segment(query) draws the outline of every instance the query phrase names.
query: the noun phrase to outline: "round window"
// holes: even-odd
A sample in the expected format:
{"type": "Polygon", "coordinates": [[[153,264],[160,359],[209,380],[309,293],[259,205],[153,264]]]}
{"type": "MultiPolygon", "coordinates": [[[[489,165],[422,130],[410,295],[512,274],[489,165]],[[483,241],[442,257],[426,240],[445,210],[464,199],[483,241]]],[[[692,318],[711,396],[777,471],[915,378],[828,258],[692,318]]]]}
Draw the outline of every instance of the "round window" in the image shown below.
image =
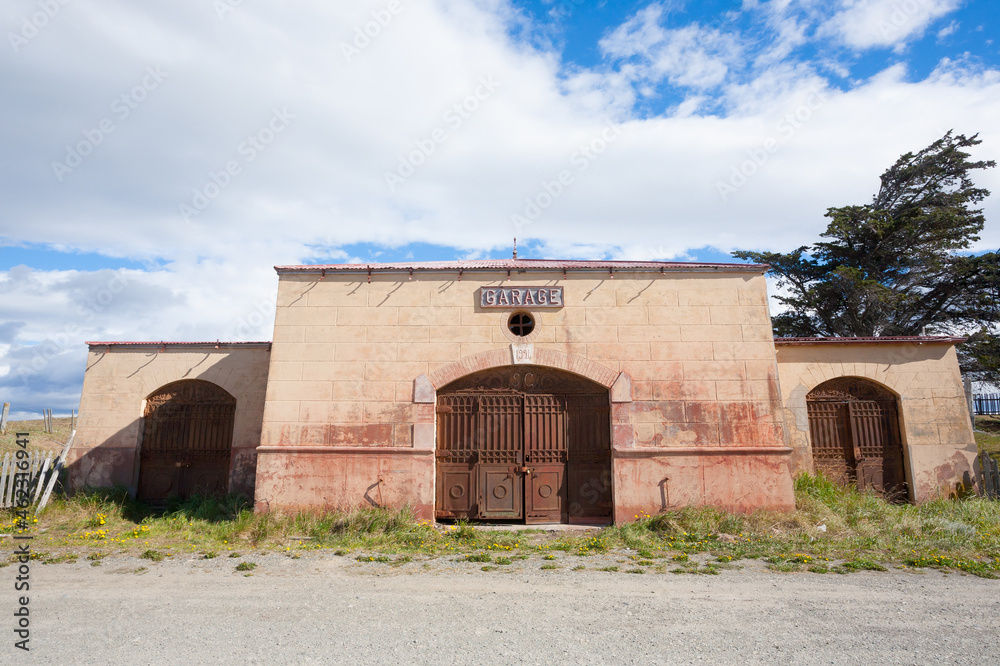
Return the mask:
{"type": "Polygon", "coordinates": [[[520,312],[512,314],[508,321],[508,328],[513,334],[519,337],[525,337],[531,334],[535,326],[535,322],[532,316],[527,313],[520,312]]]}

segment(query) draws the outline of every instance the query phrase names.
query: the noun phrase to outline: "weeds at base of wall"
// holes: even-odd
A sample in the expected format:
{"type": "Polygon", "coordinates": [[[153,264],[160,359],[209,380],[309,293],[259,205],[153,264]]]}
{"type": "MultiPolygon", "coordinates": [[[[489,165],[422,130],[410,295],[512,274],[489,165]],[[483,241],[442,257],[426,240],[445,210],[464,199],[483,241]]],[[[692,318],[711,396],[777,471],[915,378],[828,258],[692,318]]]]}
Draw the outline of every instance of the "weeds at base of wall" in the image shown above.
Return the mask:
{"type": "MultiPolygon", "coordinates": [[[[932,568],[1000,578],[1000,503],[976,498],[934,500],[917,506],[889,503],[874,495],[841,488],[820,477],[801,476],[795,481],[796,512],[735,514],[707,507],[682,509],[651,516],[583,535],[526,528],[518,531],[493,531],[465,523],[442,525],[415,521],[411,511],[368,508],[345,512],[254,513],[248,498],[192,498],[157,510],[133,499],[121,488],[88,491],[55,500],[32,531],[45,562],[54,564],[84,557],[95,566],[108,555],[130,555],[156,562],[176,556],[240,558],[242,552],[278,552],[293,558],[317,550],[353,557],[362,565],[400,567],[438,557],[503,569],[528,558],[551,562],[558,554],[617,558],[627,566],[593,567],[597,570],[715,574],[741,560],[757,559],[773,570],[819,574],[932,568]],[[100,523],[101,538],[80,538],[100,523]]],[[[13,514],[0,517],[0,533],[13,531],[13,514]]]]}

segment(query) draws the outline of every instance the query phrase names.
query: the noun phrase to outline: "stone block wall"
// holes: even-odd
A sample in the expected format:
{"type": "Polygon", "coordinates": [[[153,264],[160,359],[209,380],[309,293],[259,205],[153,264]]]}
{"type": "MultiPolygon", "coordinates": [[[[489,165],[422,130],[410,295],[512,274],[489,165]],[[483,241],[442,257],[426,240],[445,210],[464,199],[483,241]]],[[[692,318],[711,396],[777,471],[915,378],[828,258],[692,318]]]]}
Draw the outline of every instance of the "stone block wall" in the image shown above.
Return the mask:
{"type": "Polygon", "coordinates": [[[184,379],[199,379],[218,385],[237,399],[231,458],[230,491],[253,497],[256,466],[256,449],[259,444],[265,392],[268,379],[269,343],[219,344],[171,344],[153,343],[132,345],[91,343],[87,359],[76,439],[68,459],[70,484],[72,488],[123,485],[134,491],[138,476],[137,455],[146,397],[165,385],[184,379]]]}
{"type": "Polygon", "coordinates": [[[610,387],[622,374],[630,380],[631,395],[614,408],[616,519],[687,503],[712,503],[744,508],[759,506],[786,508],[793,506],[782,410],[764,279],[758,269],[672,270],[640,272],[514,271],[509,281],[505,272],[439,271],[348,273],[311,267],[307,271],[281,270],[264,420],[257,497],[264,505],[356,505],[369,503],[373,490],[414,505],[421,516],[433,515],[434,403],[415,401],[415,384],[421,376],[434,389],[475,370],[512,364],[511,343],[531,343],[535,363],[568,369],[610,387]],[[512,310],[483,309],[478,302],[479,287],[503,285],[564,287],[563,309],[526,308],[536,317],[536,329],[526,338],[517,338],[505,325],[512,310]],[[305,482],[283,470],[308,468],[305,455],[317,471],[305,482]],[[672,474],[673,494],[663,493],[661,481],[672,474]],[[650,455],[635,456],[625,449],[641,449],[650,455]],[[350,461],[350,474],[334,460],[350,461]]]}
{"type": "Polygon", "coordinates": [[[778,339],[776,344],[786,421],[793,450],[793,471],[813,471],[806,400],[807,394],[824,381],[840,377],[862,377],[881,384],[898,396],[904,460],[912,500],[919,501],[951,495],[974,479],[973,467],[977,450],[953,341],[895,342],[891,341],[790,343],[778,339]]]}

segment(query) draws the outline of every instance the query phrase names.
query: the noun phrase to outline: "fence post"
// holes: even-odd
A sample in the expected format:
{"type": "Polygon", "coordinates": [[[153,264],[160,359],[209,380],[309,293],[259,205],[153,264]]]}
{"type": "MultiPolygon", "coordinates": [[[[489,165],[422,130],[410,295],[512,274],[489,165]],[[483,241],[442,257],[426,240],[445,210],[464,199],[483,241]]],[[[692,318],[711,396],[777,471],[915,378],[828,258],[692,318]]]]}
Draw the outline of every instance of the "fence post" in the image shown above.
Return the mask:
{"type": "Polygon", "coordinates": [[[65,463],[66,459],[75,439],[76,431],[72,431],[68,440],[62,452],[56,461],[50,478],[39,503],[35,511],[36,516],[44,509],[52,492],[65,463]]]}
{"type": "MultiPolygon", "coordinates": [[[[11,472],[10,465],[10,453],[4,455],[2,470],[0,473],[0,507],[7,508],[7,504],[5,499],[6,489],[6,482],[8,479],[8,472],[11,472]]],[[[11,475],[11,484],[12,482],[12,472],[11,475]]]]}
{"type": "Polygon", "coordinates": [[[976,430],[975,415],[975,411],[973,397],[973,390],[972,381],[969,376],[965,376],[963,379],[964,390],[968,409],[973,430],[976,430]]]}
{"type": "Polygon", "coordinates": [[[990,464],[990,473],[992,481],[992,499],[1000,499],[1000,469],[998,469],[998,463],[992,456],[988,456],[990,464]]]}
{"type": "Polygon", "coordinates": [[[989,465],[989,456],[984,450],[979,455],[981,472],[983,483],[983,496],[987,498],[991,498],[992,482],[989,465]]]}
{"type": "Polygon", "coordinates": [[[979,453],[979,458],[982,481],[982,496],[994,500],[1000,499],[1000,465],[996,459],[989,455],[985,450],[979,453]]]}
{"type": "Polygon", "coordinates": [[[2,413],[0,413],[0,434],[6,434],[7,426],[7,422],[9,411],[10,403],[3,403],[2,413]]]}

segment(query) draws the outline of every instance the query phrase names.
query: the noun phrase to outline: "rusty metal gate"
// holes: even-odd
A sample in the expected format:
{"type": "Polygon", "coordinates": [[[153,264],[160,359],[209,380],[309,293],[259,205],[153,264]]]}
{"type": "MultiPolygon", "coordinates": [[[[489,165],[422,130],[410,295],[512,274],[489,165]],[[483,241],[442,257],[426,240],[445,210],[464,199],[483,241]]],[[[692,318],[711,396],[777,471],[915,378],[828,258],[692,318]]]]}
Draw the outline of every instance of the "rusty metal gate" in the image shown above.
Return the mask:
{"type": "Polygon", "coordinates": [[[889,391],[871,382],[857,378],[839,378],[823,383],[807,395],[807,407],[814,464],[816,470],[843,485],[855,484],[859,490],[871,490],[893,499],[906,499],[906,486],[896,398],[889,391]]]}
{"type": "Polygon", "coordinates": [[[526,523],[573,522],[581,523],[610,522],[612,509],[611,486],[610,409],[607,389],[576,376],[544,368],[520,366],[476,373],[439,390],[437,413],[437,517],[494,520],[523,519],[526,523]]]}
{"type": "Polygon", "coordinates": [[[228,490],[231,448],[236,400],[224,390],[214,384],[198,380],[186,380],[166,385],[146,400],[140,456],[138,495],[139,499],[160,500],[175,497],[184,498],[194,495],[225,494],[228,490]]]}

